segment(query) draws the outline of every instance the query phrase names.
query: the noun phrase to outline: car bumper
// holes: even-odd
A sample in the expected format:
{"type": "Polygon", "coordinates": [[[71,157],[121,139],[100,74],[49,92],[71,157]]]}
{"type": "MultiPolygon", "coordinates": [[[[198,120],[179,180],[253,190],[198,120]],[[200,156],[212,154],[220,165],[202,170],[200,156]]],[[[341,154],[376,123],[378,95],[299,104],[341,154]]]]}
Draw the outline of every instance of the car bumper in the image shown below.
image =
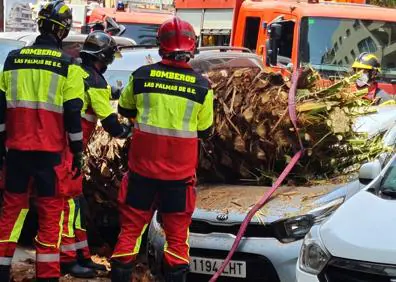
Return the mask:
{"type": "Polygon", "coordinates": [[[312,274],[310,274],[300,269],[298,262],[296,265],[296,272],[297,282],[319,282],[319,280],[317,276],[312,274]]]}
{"type": "MultiPolygon", "coordinates": [[[[280,242],[274,238],[243,238],[236,253],[250,254],[254,257],[266,258],[275,270],[280,282],[292,282],[296,281],[296,264],[300,248],[301,248],[302,240],[297,241],[285,244],[280,242]]],[[[211,251],[218,254],[222,253],[226,253],[230,250],[236,236],[230,234],[218,233],[204,234],[190,233],[189,243],[190,245],[190,252],[193,257],[204,250],[211,251]]],[[[162,262],[162,252],[165,240],[163,231],[154,217],[149,229],[148,240],[149,246],[155,254],[154,260],[158,267],[162,262]]]]}

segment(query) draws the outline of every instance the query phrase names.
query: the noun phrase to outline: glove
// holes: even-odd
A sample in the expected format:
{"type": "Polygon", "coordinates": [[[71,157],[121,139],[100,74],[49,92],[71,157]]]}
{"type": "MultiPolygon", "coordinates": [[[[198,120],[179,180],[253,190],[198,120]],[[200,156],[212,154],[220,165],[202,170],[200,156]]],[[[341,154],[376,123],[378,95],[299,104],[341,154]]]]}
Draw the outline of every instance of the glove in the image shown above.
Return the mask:
{"type": "Polygon", "coordinates": [[[77,153],[76,152],[73,156],[72,169],[74,171],[76,171],[72,179],[74,180],[78,178],[81,174],[82,169],[83,165],[83,153],[81,152],[77,153]]]}
{"type": "Polygon", "coordinates": [[[121,125],[123,129],[123,133],[117,138],[119,138],[123,139],[128,138],[132,136],[132,125],[121,124],[121,125]]]}

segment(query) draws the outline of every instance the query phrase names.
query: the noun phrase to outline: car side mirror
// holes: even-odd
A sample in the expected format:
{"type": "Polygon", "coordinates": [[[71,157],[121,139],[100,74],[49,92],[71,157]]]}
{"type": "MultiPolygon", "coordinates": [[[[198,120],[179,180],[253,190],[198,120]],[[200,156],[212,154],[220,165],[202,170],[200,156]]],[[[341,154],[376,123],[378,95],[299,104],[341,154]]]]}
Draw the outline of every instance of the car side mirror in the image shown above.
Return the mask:
{"type": "Polygon", "coordinates": [[[268,38],[269,38],[266,42],[266,62],[267,66],[276,66],[277,64],[277,60],[279,44],[279,41],[282,35],[282,25],[279,23],[273,23],[269,26],[268,33],[268,38]]]}
{"type": "Polygon", "coordinates": [[[380,175],[382,168],[381,169],[381,164],[379,160],[374,160],[376,161],[366,163],[362,165],[359,171],[359,182],[365,185],[369,184],[370,182],[380,175]]]}

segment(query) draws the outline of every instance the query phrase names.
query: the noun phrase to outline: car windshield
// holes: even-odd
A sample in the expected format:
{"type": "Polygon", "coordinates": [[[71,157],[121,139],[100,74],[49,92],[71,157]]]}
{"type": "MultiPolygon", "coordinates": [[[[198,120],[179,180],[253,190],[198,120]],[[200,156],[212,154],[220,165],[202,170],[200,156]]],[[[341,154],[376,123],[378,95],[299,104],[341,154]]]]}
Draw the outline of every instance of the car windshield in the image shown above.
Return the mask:
{"type": "Polygon", "coordinates": [[[9,52],[16,49],[22,48],[25,44],[24,42],[10,39],[0,39],[0,65],[2,70],[3,66],[3,65],[9,52]]]}
{"type": "Polygon", "coordinates": [[[116,58],[112,64],[108,66],[108,68],[104,75],[109,84],[113,86],[125,86],[127,83],[132,72],[141,66],[160,61],[161,59],[158,53],[158,49],[139,49],[135,50],[129,50],[121,52],[121,58],[116,58]]]}
{"type": "Polygon", "coordinates": [[[122,86],[124,87],[127,83],[132,72],[133,71],[125,70],[107,70],[104,74],[104,76],[106,79],[109,85],[114,86],[122,86]]]}
{"type": "Polygon", "coordinates": [[[382,65],[381,69],[380,80],[386,82],[390,82],[396,78],[396,22],[390,22],[367,20],[344,19],[315,17],[306,17],[302,18],[300,48],[299,53],[301,65],[309,64],[323,73],[336,74],[344,74],[351,70],[351,65],[360,53],[367,52],[375,54],[380,60],[382,65]]]}
{"type": "Polygon", "coordinates": [[[139,45],[156,45],[157,43],[156,36],[157,38],[157,31],[160,25],[152,24],[137,24],[123,23],[119,23],[123,25],[124,25],[126,29],[124,34],[122,36],[131,38],[139,45]]]}
{"type": "Polygon", "coordinates": [[[382,180],[380,190],[383,191],[387,190],[396,192],[396,159],[394,159],[385,174],[382,180]]]}

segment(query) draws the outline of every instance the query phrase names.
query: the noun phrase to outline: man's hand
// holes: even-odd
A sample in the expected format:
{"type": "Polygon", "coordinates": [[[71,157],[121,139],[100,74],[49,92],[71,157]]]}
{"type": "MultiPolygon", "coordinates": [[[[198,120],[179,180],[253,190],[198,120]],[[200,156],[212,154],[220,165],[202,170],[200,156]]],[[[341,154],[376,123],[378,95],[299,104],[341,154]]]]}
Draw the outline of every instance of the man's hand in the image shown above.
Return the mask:
{"type": "Polygon", "coordinates": [[[84,153],[80,152],[73,155],[73,157],[72,170],[77,172],[73,175],[73,180],[78,178],[81,174],[82,169],[83,165],[83,154],[84,153]]]}

